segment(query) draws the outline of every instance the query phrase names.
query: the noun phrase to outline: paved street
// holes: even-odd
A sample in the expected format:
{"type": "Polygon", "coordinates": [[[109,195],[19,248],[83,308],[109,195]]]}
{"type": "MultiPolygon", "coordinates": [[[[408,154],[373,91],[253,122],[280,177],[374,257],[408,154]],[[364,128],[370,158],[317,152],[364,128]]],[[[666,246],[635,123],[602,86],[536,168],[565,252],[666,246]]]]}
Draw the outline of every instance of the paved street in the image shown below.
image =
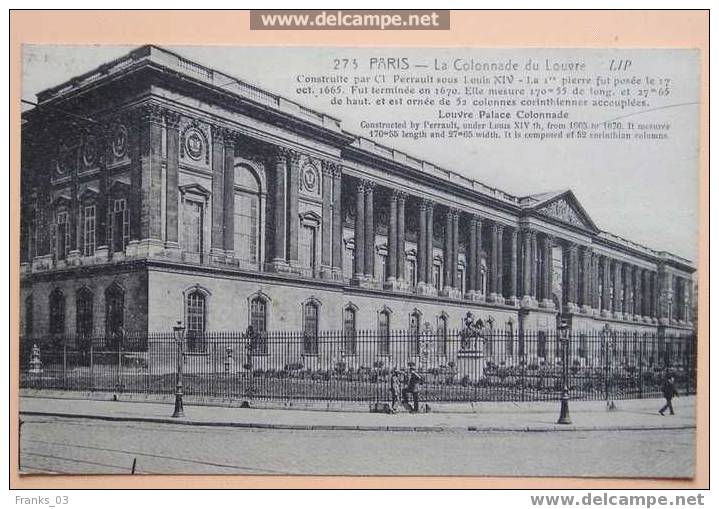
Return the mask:
{"type": "Polygon", "coordinates": [[[21,445],[21,467],[24,472],[51,473],[129,473],[136,458],[136,473],[258,474],[285,474],[490,475],[613,476],[683,477],[692,476],[694,460],[694,429],[664,430],[542,432],[450,432],[322,431],[258,429],[179,425],[142,422],[111,422],[79,418],[63,418],[44,416],[23,416],[21,445]]]}

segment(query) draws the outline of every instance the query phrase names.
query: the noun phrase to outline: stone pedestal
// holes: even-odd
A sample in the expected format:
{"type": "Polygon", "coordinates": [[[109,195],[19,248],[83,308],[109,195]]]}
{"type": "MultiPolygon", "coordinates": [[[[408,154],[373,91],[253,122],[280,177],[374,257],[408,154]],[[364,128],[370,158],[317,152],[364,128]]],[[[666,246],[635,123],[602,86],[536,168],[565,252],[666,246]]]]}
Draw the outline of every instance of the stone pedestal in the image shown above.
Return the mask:
{"type": "Polygon", "coordinates": [[[109,257],[109,247],[105,245],[96,247],[94,255],[94,261],[97,263],[103,263],[108,261],[109,257]]]}
{"type": "Polygon", "coordinates": [[[553,309],[556,307],[555,306],[554,302],[550,299],[543,299],[539,304],[540,309],[541,308],[549,309],[553,309]]]}
{"type": "Polygon", "coordinates": [[[476,382],[483,378],[485,362],[483,350],[479,344],[478,344],[476,349],[460,350],[457,355],[457,360],[456,362],[458,379],[461,381],[464,377],[468,377],[471,382],[476,382]]]}
{"type": "Polygon", "coordinates": [[[433,296],[438,294],[435,287],[426,283],[419,283],[416,287],[416,292],[418,295],[422,295],[433,296]]]}

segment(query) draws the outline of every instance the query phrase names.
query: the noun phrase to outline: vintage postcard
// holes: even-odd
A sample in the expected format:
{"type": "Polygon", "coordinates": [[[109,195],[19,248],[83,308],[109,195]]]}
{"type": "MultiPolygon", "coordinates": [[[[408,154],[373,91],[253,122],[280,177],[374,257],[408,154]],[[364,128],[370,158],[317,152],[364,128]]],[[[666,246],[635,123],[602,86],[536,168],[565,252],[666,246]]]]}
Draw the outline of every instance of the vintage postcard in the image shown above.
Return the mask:
{"type": "MultiPolygon", "coordinates": [[[[529,48],[189,45],[148,42],[127,45],[27,44],[22,45],[19,283],[19,473],[24,477],[64,474],[135,474],[545,477],[693,479],[696,473],[699,279],[700,51],[688,48],[529,48]]],[[[251,18],[258,32],[288,21],[258,10],[251,18]]],[[[435,22],[399,13],[385,23],[450,23],[443,10],[435,22]]],[[[332,23],[312,13],[292,23],[332,23]]],[[[335,22],[373,22],[340,16],[335,22]]]]}

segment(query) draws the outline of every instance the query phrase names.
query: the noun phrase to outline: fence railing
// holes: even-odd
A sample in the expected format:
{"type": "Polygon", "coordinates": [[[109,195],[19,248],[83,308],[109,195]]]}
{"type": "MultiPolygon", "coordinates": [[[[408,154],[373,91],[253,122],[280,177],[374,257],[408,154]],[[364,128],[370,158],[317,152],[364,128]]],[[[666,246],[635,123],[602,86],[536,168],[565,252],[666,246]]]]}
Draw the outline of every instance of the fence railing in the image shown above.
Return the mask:
{"type": "MultiPolygon", "coordinates": [[[[558,332],[526,331],[522,333],[490,330],[471,336],[461,331],[431,332],[393,331],[382,333],[376,331],[300,333],[296,332],[246,333],[241,332],[186,334],[183,351],[184,390],[187,395],[233,399],[388,401],[391,370],[404,370],[413,362],[424,378],[419,397],[425,401],[533,401],[558,399],[562,388],[562,343],[558,332]]],[[[173,394],[179,349],[172,333],[79,337],[21,337],[21,387],[25,388],[163,394],[173,394]]],[[[568,379],[571,398],[589,400],[658,397],[663,379],[671,372],[681,393],[696,393],[696,336],[569,331],[568,336],[568,379]]]]}

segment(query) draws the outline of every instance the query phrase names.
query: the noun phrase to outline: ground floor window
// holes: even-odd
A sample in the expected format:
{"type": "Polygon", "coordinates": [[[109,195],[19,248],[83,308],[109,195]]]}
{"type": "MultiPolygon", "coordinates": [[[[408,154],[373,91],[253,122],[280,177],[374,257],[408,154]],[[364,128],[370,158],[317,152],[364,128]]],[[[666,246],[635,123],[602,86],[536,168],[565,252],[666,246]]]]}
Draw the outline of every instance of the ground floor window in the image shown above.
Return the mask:
{"type": "Polygon", "coordinates": [[[347,307],[344,311],[343,321],[344,323],[344,347],[343,349],[345,354],[352,355],[357,354],[357,342],[356,319],[356,313],[355,309],[351,307],[347,307]]]}
{"type": "Polygon", "coordinates": [[[83,337],[91,335],[93,331],[93,294],[88,288],[83,288],[78,291],[76,299],[76,327],[77,335],[83,337]]]}
{"type": "Polygon", "coordinates": [[[317,303],[312,301],[304,304],[303,317],[303,349],[305,354],[317,354],[319,349],[318,341],[319,329],[319,307],[317,303]]]}
{"type": "Polygon", "coordinates": [[[390,314],[388,310],[384,310],[379,313],[378,322],[378,354],[389,354],[390,336],[390,314]]]}
{"type": "Polygon", "coordinates": [[[188,349],[191,351],[200,351],[204,350],[204,335],[206,328],[206,297],[201,291],[195,290],[187,295],[186,300],[186,334],[188,349]]]}

